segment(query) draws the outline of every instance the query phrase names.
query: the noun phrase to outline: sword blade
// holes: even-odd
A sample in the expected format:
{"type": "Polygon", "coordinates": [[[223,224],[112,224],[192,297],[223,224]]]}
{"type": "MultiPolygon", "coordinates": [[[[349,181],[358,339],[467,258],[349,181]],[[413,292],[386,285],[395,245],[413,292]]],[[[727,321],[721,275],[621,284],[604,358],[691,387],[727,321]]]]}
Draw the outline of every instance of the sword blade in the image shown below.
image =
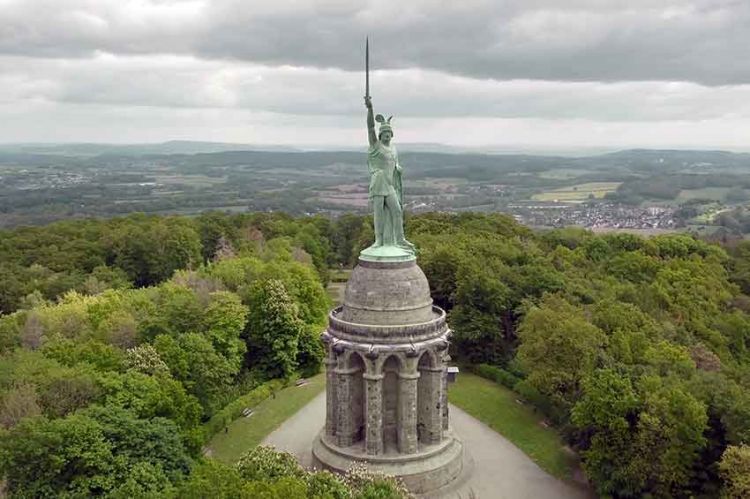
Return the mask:
{"type": "Polygon", "coordinates": [[[365,59],[366,67],[366,97],[370,97],[369,86],[369,37],[370,36],[366,37],[366,55],[365,59]]]}

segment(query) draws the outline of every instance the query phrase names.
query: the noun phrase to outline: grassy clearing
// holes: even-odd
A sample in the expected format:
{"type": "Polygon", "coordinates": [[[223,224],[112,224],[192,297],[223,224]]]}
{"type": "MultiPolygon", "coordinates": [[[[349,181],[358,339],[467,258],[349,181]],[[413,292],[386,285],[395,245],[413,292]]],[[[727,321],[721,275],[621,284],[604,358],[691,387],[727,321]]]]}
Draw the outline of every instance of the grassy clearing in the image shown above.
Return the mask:
{"type": "Polygon", "coordinates": [[[556,189],[533,195],[531,199],[537,201],[553,201],[582,202],[586,200],[591,196],[595,198],[602,198],[609,192],[614,192],[620,184],[620,182],[589,182],[556,189]]]}
{"type": "Polygon", "coordinates": [[[563,442],[555,430],[542,425],[543,419],[528,406],[519,404],[516,400],[518,396],[510,390],[496,383],[463,371],[449,390],[449,401],[484,423],[508,439],[548,473],[565,480],[571,479],[577,463],[575,456],[565,449],[563,442]]]}
{"type": "Polygon", "coordinates": [[[325,374],[321,374],[309,379],[309,383],[300,387],[291,386],[276,393],[275,397],[271,397],[258,404],[253,410],[252,416],[238,418],[229,425],[226,431],[220,431],[208,443],[208,454],[212,457],[225,463],[231,464],[237,461],[244,452],[257,445],[269,434],[324,390],[325,386],[325,374]]]}
{"type": "Polygon", "coordinates": [[[352,269],[330,269],[329,278],[330,282],[346,282],[349,278],[352,272],[352,269]]]}

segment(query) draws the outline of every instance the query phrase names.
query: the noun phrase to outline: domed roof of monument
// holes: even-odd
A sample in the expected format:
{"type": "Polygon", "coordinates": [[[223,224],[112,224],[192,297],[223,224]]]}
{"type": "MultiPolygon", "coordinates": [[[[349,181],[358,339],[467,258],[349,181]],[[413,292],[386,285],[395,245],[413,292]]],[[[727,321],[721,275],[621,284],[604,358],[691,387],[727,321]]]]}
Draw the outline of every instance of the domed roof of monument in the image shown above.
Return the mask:
{"type": "Polygon", "coordinates": [[[435,316],[427,278],[414,260],[403,262],[372,262],[360,260],[359,264],[353,271],[345,289],[344,303],[338,319],[357,324],[384,325],[398,325],[419,324],[433,320],[435,316]]]}

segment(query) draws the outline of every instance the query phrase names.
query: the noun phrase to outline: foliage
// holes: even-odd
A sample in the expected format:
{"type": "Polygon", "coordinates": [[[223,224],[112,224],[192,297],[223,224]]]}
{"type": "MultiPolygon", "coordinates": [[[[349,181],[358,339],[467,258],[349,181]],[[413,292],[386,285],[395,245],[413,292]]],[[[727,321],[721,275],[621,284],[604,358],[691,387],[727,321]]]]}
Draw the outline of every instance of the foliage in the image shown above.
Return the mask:
{"type": "Polygon", "coordinates": [[[125,353],[125,364],[127,368],[149,375],[163,375],[169,373],[169,368],[166,363],[162,360],[155,348],[149,343],[128,349],[125,353]]]}
{"type": "Polygon", "coordinates": [[[213,345],[215,350],[220,354],[232,365],[239,369],[242,363],[245,350],[245,344],[239,337],[245,326],[248,310],[237,295],[227,292],[215,292],[210,295],[211,301],[203,312],[203,329],[213,345]]]}
{"type": "Polygon", "coordinates": [[[246,483],[235,468],[211,459],[205,459],[194,467],[189,477],[180,487],[174,496],[178,498],[193,499],[202,499],[206,497],[207,491],[210,491],[211,497],[222,499],[250,497],[242,493],[246,483]]]}
{"type": "Polygon", "coordinates": [[[325,350],[316,329],[306,328],[300,334],[298,340],[297,365],[300,375],[304,377],[310,377],[319,373],[321,369],[323,360],[325,356],[325,350]]]}
{"type": "Polygon", "coordinates": [[[162,417],[170,419],[181,429],[187,444],[193,438],[192,433],[199,423],[201,408],[196,398],[190,395],[182,384],[166,374],[151,376],[132,370],[122,374],[110,372],[98,377],[98,382],[103,392],[102,401],[106,406],[128,409],[139,417],[144,418],[162,417]]]}
{"type": "Polygon", "coordinates": [[[215,408],[215,404],[220,397],[222,391],[226,389],[231,385],[233,378],[238,372],[239,366],[230,362],[216,351],[208,338],[198,333],[187,333],[174,338],[167,335],[158,335],[154,342],[154,346],[160,357],[170,369],[171,374],[185,386],[186,390],[197,398],[201,403],[206,414],[210,414],[215,408]]]}
{"type": "Polygon", "coordinates": [[[0,401],[0,427],[9,428],[17,424],[23,419],[29,417],[37,416],[41,414],[41,410],[38,397],[35,386],[29,383],[20,383],[4,393],[0,401]]]}
{"type": "Polygon", "coordinates": [[[304,332],[303,323],[300,319],[296,307],[280,280],[257,281],[249,291],[248,298],[250,309],[246,330],[246,338],[248,342],[248,351],[253,364],[257,366],[270,378],[280,377],[285,378],[291,376],[297,367],[298,344],[300,335],[304,332]]]}
{"type": "Polygon", "coordinates": [[[622,497],[638,497],[648,492],[658,497],[672,497],[685,495],[693,464],[705,443],[703,433],[706,428],[707,416],[705,406],[680,387],[664,386],[658,378],[644,378],[638,387],[634,387],[611,371],[601,371],[587,381],[585,395],[573,410],[575,423],[588,428],[594,434],[584,453],[586,470],[594,480],[600,494],[622,497]]]}
{"type": "Polygon", "coordinates": [[[501,368],[491,365],[483,364],[472,367],[472,371],[479,376],[496,382],[508,388],[513,389],[520,380],[516,375],[501,368]]]}
{"type": "Polygon", "coordinates": [[[203,427],[206,440],[224,428],[230,423],[240,416],[243,410],[247,408],[251,408],[272,395],[272,393],[283,387],[283,382],[279,380],[271,380],[255,388],[246,394],[236,399],[220,410],[215,412],[211,419],[205,423],[203,427]]]}
{"type": "Polygon", "coordinates": [[[581,379],[593,370],[597,364],[599,351],[606,341],[602,331],[585,319],[582,309],[576,308],[558,296],[550,295],[540,305],[528,311],[521,324],[518,331],[521,344],[518,350],[518,359],[521,365],[528,374],[528,382],[542,393],[554,400],[566,404],[572,403],[579,394],[581,379]]]}
{"type": "MultiPolygon", "coordinates": [[[[408,237],[415,243],[436,304],[446,309],[453,334],[451,357],[476,366],[477,372],[510,387],[559,426],[569,445],[581,453],[588,476],[601,493],[619,496],[716,496],[723,484],[726,494],[739,479],[720,466],[723,454],[728,461],[750,438],[750,245],[742,242],[723,248],[680,233],[645,239],[627,234],[596,235],[576,228],[534,233],[504,214],[434,213],[411,216],[407,222],[408,237]]],[[[168,418],[183,452],[195,456],[203,439],[267,392],[255,384],[267,378],[314,374],[320,367],[323,349],[316,335],[326,323],[330,302],[323,288],[331,266],[351,264],[358,251],[372,240],[371,220],[353,215],[334,220],[316,216],[296,219],[280,213],[225,214],[213,212],[193,218],[136,215],[108,220],[82,220],[2,232],[0,243],[0,420],[11,440],[39,440],[41,449],[63,444],[48,435],[80,436],[95,454],[106,457],[113,444],[103,436],[102,423],[87,413],[94,406],[127,413],[140,422],[168,418]]],[[[177,494],[181,486],[161,459],[147,462],[135,459],[126,479],[97,461],[61,477],[53,473],[30,487],[64,493],[79,490],[133,497],[154,493],[177,494]]],[[[693,189],[706,177],[671,173],[655,179],[641,176],[624,182],[615,197],[671,196],[674,186],[693,189]]],[[[235,476],[242,494],[305,495],[313,485],[307,478],[285,477],[273,482],[249,482],[235,476]]],[[[61,455],[85,464],[88,458],[63,445],[61,455]]],[[[725,221],[741,225],[743,212],[736,209],[725,221]]],[[[203,479],[213,480],[224,471],[213,469],[203,479]]],[[[3,449],[14,447],[4,436],[3,449]]],[[[746,182],[738,177],[729,187],[746,182]]]]}
{"type": "Polygon", "coordinates": [[[719,466],[724,484],[724,493],[727,497],[736,498],[742,498],[750,496],[750,446],[746,445],[732,446],[727,447],[720,461],[719,466]]]}
{"type": "MultiPolygon", "coordinates": [[[[559,229],[533,236],[498,216],[429,214],[410,219],[409,234],[420,248],[420,263],[429,280],[435,301],[447,309],[454,334],[451,356],[473,367],[479,374],[507,385],[557,423],[571,446],[582,452],[586,473],[601,493],[615,496],[717,494],[719,479],[717,463],[728,444],[738,445],[750,438],[750,419],[748,361],[750,299],[743,294],[750,252],[742,242],[729,251],[685,235],[666,235],[645,239],[627,234],[594,235],[581,230],[559,229]]],[[[634,186],[644,195],[643,187],[631,183],[620,189],[622,195],[634,186]]]]}
{"type": "Polygon", "coordinates": [[[345,483],[352,489],[353,497],[359,499],[366,499],[405,498],[410,496],[409,492],[398,479],[386,475],[370,472],[364,464],[354,463],[347,471],[344,477],[345,483]]]}
{"type": "MultiPolygon", "coordinates": [[[[151,475],[147,481],[151,492],[161,490],[189,470],[190,461],[180,441],[173,423],[160,417],[148,420],[134,418],[133,414],[118,408],[93,408],[62,419],[50,420],[39,418],[25,419],[0,440],[1,466],[11,493],[23,497],[43,497],[61,494],[73,496],[91,496],[114,492],[125,483],[132,487],[146,473],[151,475]]],[[[137,486],[141,493],[149,491],[137,486]]]]}
{"type": "MultiPolygon", "coordinates": [[[[283,359],[282,369],[268,374],[292,377],[298,365],[309,376],[319,371],[323,353],[316,331],[325,323],[329,302],[322,283],[332,262],[330,221],[320,218],[299,221],[284,216],[230,216],[215,214],[199,218],[134,216],[106,221],[66,222],[43,228],[21,229],[3,234],[0,244],[0,275],[7,279],[0,296],[0,333],[0,472],[13,496],[58,496],[165,497],[177,495],[205,439],[239,415],[243,409],[269,397],[286,381],[272,380],[257,388],[257,374],[283,359]],[[246,353],[250,330],[269,348],[246,353]],[[271,314],[267,318],[257,311],[251,322],[249,306],[257,306],[271,314]]],[[[267,494],[307,493],[307,481],[284,477],[274,482],[243,482],[239,488],[244,498],[267,494]]],[[[312,482],[322,494],[337,487],[324,476],[312,482]]]]}
{"type": "Polygon", "coordinates": [[[295,457],[289,453],[276,451],[273,447],[259,445],[244,454],[237,463],[236,467],[241,477],[250,481],[271,481],[281,477],[290,476],[297,478],[303,477],[305,473],[304,469],[300,466],[295,457]]]}
{"type": "Polygon", "coordinates": [[[211,497],[222,499],[246,499],[257,498],[280,499],[408,499],[411,495],[393,478],[372,474],[361,468],[352,469],[343,478],[326,471],[312,472],[303,470],[292,456],[269,447],[259,446],[245,454],[236,466],[228,466],[209,459],[198,464],[189,477],[173,495],[182,498],[206,498],[206,491],[211,491],[211,497]]]}

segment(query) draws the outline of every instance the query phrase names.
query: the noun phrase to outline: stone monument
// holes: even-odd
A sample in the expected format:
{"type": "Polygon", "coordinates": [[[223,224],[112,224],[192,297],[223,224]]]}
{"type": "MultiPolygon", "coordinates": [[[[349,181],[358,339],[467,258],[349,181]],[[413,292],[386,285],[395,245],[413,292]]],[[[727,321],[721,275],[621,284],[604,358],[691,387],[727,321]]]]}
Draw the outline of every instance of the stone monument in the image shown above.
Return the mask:
{"type": "Polygon", "coordinates": [[[413,493],[424,493],[440,488],[455,479],[462,470],[463,450],[461,441],[453,434],[449,423],[446,368],[449,331],[444,311],[432,303],[427,279],[417,264],[414,246],[403,237],[403,191],[401,185],[401,168],[395,147],[391,143],[392,133],[391,118],[385,119],[379,115],[374,118],[368,82],[365,99],[369,140],[368,163],[376,239],[374,244],[360,253],[359,261],[347,283],[343,305],[329,312],[329,326],[322,337],[326,347],[326,425],[313,444],[313,463],[319,467],[344,473],[355,462],[365,463],[369,470],[399,476],[413,493]],[[380,122],[379,133],[375,134],[375,121],[380,122]]]}

